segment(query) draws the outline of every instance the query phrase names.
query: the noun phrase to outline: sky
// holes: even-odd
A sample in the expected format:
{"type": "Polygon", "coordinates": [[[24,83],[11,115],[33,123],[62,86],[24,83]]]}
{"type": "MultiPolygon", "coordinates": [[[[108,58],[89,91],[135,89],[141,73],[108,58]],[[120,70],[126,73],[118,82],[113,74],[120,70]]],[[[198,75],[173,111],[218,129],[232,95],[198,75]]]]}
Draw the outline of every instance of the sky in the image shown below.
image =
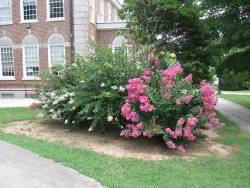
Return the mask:
{"type": "Polygon", "coordinates": [[[122,4],[124,0],[120,0],[118,1],[122,4]]]}

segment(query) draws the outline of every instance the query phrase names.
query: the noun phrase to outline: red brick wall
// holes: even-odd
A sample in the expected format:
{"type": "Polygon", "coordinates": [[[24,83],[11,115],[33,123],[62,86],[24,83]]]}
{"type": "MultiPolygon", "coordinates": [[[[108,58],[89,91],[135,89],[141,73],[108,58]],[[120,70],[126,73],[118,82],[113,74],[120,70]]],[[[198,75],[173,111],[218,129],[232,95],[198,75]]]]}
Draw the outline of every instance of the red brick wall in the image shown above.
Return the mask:
{"type": "MultiPolygon", "coordinates": [[[[63,35],[65,42],[70,43],[70,13],[69,9],[70,5],[70,0],[65,0],[64,9],[64,16],[65,20],[56,22],[47,22],[47,15],[46,0],[37,0],[37,17],[38,23],[25,24],[21,23],[20,2],[16,0],[12,0],[12,18],[13,24],[11,25],[0,26],[0,37],[3,36],[4,31],[6,34],[6,36],[10,37],[14,44],[14,45],[18,45],[17,48],[13,49],[15,72],[16,77],[16,81],[0,81],[0,88],[20,87],[29,86],[33,86],[39,82],[37,81],[22,81],[23,73],[22,51],[21,47],[22,41],[25,36],[28,35],[28,31],[27,26],[31,25],[30,29],[32,34],[37,38],[40,44],[47,44],[48,38],[56,31],[62,35],[63,35]]],[[[47,47],[40,47],[39,53],[40,61],[40,71],[48,69],[48,56],[47,47]]],[[[71,52],[70,47],[66,47],[66,60],[68,64],[71,60],[71,52]]]]}
{"type": "Polygon", "coordinates": [[[121,35],[125,36],[125,37],[128,41],[128,43],[131,43],[132,42],[131,35],[130,35],[128,30],[122,30],[122,31],[117,29],[115,30],[98,30],[97,33],[97,42],[104,45],[106,47],[111,47],[113,41],[115,37],[121,35]]]}
{"type": "Polygon", "coordinates": [[[97,32],[97,42],[104,45],[106,47],[112,47],[109,45],[111,45],[113,40],[118,34],[118,30],[100,30],[98,31],[97,32]]]}

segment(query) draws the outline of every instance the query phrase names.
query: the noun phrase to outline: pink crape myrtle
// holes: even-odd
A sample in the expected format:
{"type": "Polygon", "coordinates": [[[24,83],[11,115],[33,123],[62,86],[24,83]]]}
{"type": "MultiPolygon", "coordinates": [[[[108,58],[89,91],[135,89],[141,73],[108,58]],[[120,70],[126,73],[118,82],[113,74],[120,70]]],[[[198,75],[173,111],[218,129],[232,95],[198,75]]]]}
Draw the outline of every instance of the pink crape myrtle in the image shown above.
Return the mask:
{"type": "Polygon", "coordinates": [[[152,54],[149,55],[150,66],[145,68],[143,72],[145,74],[141,77],[133,78],[128,80],[127,88],[128,94],[127,98],[121,109],[121,114],[128,123],[121,133],[121,136],[136,138],[140,136],[151,138],[157,135],[161,135],[165,141],[167,147],[175,150],[182,155],[186,151],[185,144],[189,142],[193,142],[202,137],[206,142],[208,138],[204,133],[204,131],[216,127],[221,129],[224,125],[216,116],[215,109],[217,102],[217,100],[214,88],[207,81],[202,81],[199,88],[193,84],[191,73],[183,77],[183,67],[179,64],[175,64],[163,69],[159,58],[152,54]]]}

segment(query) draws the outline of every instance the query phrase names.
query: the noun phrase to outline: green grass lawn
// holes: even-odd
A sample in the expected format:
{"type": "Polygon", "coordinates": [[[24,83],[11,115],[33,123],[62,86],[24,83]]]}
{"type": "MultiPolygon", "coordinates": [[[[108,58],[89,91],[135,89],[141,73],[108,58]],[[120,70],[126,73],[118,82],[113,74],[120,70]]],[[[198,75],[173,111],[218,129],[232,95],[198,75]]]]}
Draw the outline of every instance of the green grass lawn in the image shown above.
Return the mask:
{"type": "MultiPolygon", "coordinates": [[[[224,144],[233,146],[238,149],[232,155],[225,157],[211,156],[207,157],[203,157],[190,161],[180,159],[157,161],[147,161],[125,158],[119,159],[99,154],[86,150],[65,147],[57,144],[53,144],[48,142],[10,134],[0,133],[0,139],[27,149],[32,151],[42,156],[50,158],[57,162],[59,162],[76,170],[83,174],[95,179],[104,185],[111,188],[166,188],[171,187],[212,188],[233,188],[231,187],[244,188],[249,187],[250,183],[250,134],[241,132],[237,126],[221,116],[220,117],[226,124],[225,129],[219,131],[220,137],[217,141],[224,144]]],[[[12,115],[7,115],[4,121],[13,121],[12,115]]]]}
{"type": "Polygon", "coordinates": [[[233,102],[244,106],[248,108],[250,108],[250,95],[239,95],[227,94],[223,94],[219,96],[225,99],[229,100],[233,102]]]}
{"type": "Polygon", "coordinates": [[[27,120],[34,119],[38,112],[38,110],[31,110],[27,108],[0,108],[0,127],[6,126],[7,123],[17,121],[27,120]]]}

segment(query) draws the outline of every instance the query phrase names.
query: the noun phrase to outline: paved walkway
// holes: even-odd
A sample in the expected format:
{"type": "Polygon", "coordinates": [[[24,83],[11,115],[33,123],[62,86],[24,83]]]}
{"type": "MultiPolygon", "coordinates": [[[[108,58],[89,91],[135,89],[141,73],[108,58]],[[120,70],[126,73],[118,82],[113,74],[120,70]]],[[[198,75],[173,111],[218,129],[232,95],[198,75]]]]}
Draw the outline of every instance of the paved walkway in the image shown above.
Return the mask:
{"type": "Polygon", "coordinates": [[[250,95],[250,91],[244,90],[246,91],[222,91],[222,94],[226,94],[235,95],[250,95]]]}
{"type": "Polygon", "coordinates": [[[218,109],[221,113],[222,114],[230,120],[234,122],[238,125],[239,125],[242,130],[249,131],[250,133],[250,110],[247,108],[243,106],[239,105],[227,100],[220,98],[219,97],[219,102],[217,106],[217,111],[218,109]]]}
{"type": "Polygon", "coordinates": [[[102,188],[101,184],[92,179],[88,178],[69,168],[63,166],[48,159],[40,157],[37,155],[13,145],[0,141],[0,187],[3,188],[102,188]]]}
{"type": "Polygon", "coordinates": [[[26,98],[22,99],[0,99],[0,108],[15,107],[29,107],[32,103],[37,102],[38,102],[37,100],[29,98],[26,98]]]}

